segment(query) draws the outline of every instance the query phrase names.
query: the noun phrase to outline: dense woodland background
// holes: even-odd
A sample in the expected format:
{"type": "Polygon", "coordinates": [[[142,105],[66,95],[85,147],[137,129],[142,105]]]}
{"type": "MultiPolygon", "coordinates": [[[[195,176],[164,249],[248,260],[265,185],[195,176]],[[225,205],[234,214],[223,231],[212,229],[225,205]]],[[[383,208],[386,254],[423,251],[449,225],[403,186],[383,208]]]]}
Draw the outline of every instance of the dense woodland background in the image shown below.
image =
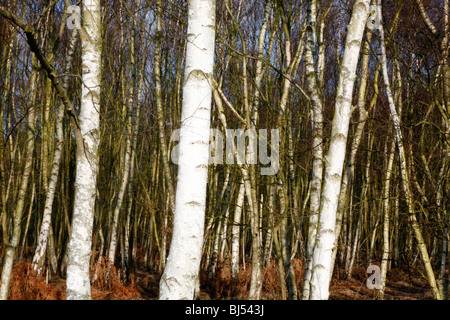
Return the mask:
{"type": "MultiPolygon", "coordinates": [[[[353,6],[350,0],[318,1],[312,55],[320,105],[316,106],[308,82],[308,1],[296,0],[281,1],[217,0],[216,14],[215,83],[211,127],[219,130],[245,128],[246,108],[257,111],[255,129],[280,129],[280,169],[276,175],[259,176],[260,163],[256,164],[252,182],[258,216],[255,234],[247,201],[242,197],[242,173],[238,165],[218,164],[209,166],[205,232],[200,282],[202,299],[247,298],[255,252],[252,240],[258,236],[259,260],[264,268],[263,299],[301,299],[307,255],[314,196],[321,192],[313,171],[320,147],[324,156],[329,144],[341,61],[347,29],[353,6]],[[258,38],[263,27],[267,27],[264,39],[258,38]],[[323,120],[316,120],[320,108],[323,120]]],[[[410,216],[415,215],[423,237],[442,297],[446,300],[449,276],[448,251],[450,140],[450,85],[448,0],[399,0],[382,2],[388,73],[402,133],[409,180],[411,207],[405,194],[395,133],[382,73],[380,31],[367,28],[363,40],[353,95],[353,111],[350,124],[340,201],[337,214],[339,227],[331,298],[341,299],[377,298],[376,292],[366,288],[367,266],[387,261],[386,298],[432,298],[410,216]],[[430,22],[424,19],[419,2],[430,22]],[[399,294],[402,282],[406,291],[399,294]]],[[[91,277],[94,299],[158,298],[158,280],[163,271],[171,240],[177,168],[170,158],[172,132],[180,127],[188,2],[175,0],[159,2],[154,0],[103,0],[102,5],[102,45],[99,163],[91,262],[91,277]]],[[[75,136],[70,124],[71,118],[44,69],[33,55],[23,30],[3,16],[0,21],[0,200],[2,265],[15,234],[19,232],[9,299],[64,299],[64,291],[56,292],[64,283],[67,261],[66,254],[74,204],[75,160],[75,136]],[[51,218],[44,250],[39,239],[45,214],[51,218]],[[55,156],[59,151],[62,157],[55,162],[55,156]]],[[[80,107],[81,73],[79,34],[66,27],[67,1],[0,0],[1,5],[35,28],[40,48],[66,90],[76,117],[80,107]]]]}

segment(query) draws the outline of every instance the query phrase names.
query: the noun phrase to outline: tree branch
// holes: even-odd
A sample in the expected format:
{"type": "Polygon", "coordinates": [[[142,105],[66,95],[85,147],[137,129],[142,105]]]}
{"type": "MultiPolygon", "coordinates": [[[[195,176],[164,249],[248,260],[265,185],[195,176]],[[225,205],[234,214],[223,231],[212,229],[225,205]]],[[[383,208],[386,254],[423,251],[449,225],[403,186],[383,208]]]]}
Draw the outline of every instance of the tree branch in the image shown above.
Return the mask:
{"type": "Polygon", "coordinates": [[[416,2],[419,8],[420,13],[430,31],[435,35],[437,34],[437,30],[426,12],[426,11],[421,0],[416,0],[416,2]]]}
{"type": "Polygon", "coordinates": [[[78,148],[83,146],[83,139],[77,118],[74,111],[73,105],[69,99],[66,91],[59,80],[57,75],[48,60],[39,46],[35,29],[24,21],[19,17],[5,8],[6,7],[0,5],[0,15],[22,29],[26,36],[28,45],[40,63],[42,68],[46,71],[48,77],[51,81],[62,101],[68,114],[74,131],[78,148]]]}

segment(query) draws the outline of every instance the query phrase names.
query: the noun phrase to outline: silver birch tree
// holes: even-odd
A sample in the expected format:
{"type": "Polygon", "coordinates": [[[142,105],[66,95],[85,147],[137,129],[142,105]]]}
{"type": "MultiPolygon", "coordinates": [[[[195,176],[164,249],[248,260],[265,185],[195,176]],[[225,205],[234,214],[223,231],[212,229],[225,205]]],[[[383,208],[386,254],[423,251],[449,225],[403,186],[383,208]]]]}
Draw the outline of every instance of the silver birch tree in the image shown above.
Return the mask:
{"type": "Polygon", "coordinates": [[[329,299],[329,285],[331,277],[330,271],[332,259],[332,252],[335,240],[335,234],[336,214],[340,189],[351,111],[353,89],[361,45],[369,10],[370,0],[357,0],[354,5],[350,22],[347,28],[347,34],[336,96],[335,111],[333,119],[330,145],[327,154],[324,158],[325,162],[325,171],[323,191],[322,190],[318,230],[312,258],[312,263],[310,287],[310,300],[317,300],[329,299]]]}
{"type": "MultiPolygon", "coordinates": [[[[64,144],[63,133],[63,124],[65,109],[63,104],[61,103],[58,110],[56,128],[56,142],[49,184],[44,207],[44,212],[39,235],[38,244],[35,251],[32,262],[33,269],[39,274],[41,273],[48,241],[51,225],[51,217],[58,179],[63,151],[64,144]]],[[[77,39],[76,34],[76,30],[75,28],[71,34],[66,67],[66,75],[70,72],[72,66],[73,56],[77,39]]],[[[68,79],[68,75],[64,76],[62,85],[65,90],[67,90],[69,77],[68,79]]]]}
{"type": "Polygon", "coordinates": [[[214,60],[215,30],[215,14],[216,6],[214,0],[190,0],[188,6],[188,23],[185,67],[179,148],[178,177],[176,192],[173,234],[167,262],[160,283],[160,300],[185,299],[193,299],[197,283],[203,242],[209,150],[210,122],[212,91],[212,80],[214,60]]]}
{"type": "Polygon", "coordinates": [[[244,202],[245,191],[242,179],[241,179],[238,193],[236,207],[234,216],[233,221],[233,225],[231,233],[232,250],[231,251],[231,266],[232,278],[236,278],[239,273],[239,242],[240,226],[241,218],[244,202]]]}
{"type": "Polygon", "coordinates": [[[83,5],[83,26],[81,35],[82,45],[82,84],[81,103],[78,120],[83,140],[82,145],[77,144],[76,157],[76,171],[74,207],[72,225],[68,247],[67,284],[66,294],[67,300],[82,300],[91,299],[89,269],[92,241],[92,234],[96,193],[96,185],[98,166],[100,87],[101,81],[101,13],[100,0],[84,0],[83,5]]]}
{"type": "Polygon", "coordinates": [[[314,247],[317,229],[320,203],[320,199],[323,171],[323,125],[322,104],[319,87],[316,78],[316,74],[314,66],[314,55],[316,44],[315,23],[316,25],[316,1],[313,0],[308,2],[307,19],[307,43],[305,52],[306,72],[306,84],[311,106],[311,114],[313,130],[313,151],[312,174],[310,200],[310,210],[308,230],[308,237],[306,249],[306,264],[305,266],[302,299],[308,299],[310,287],[312,256],[314,247]]]}

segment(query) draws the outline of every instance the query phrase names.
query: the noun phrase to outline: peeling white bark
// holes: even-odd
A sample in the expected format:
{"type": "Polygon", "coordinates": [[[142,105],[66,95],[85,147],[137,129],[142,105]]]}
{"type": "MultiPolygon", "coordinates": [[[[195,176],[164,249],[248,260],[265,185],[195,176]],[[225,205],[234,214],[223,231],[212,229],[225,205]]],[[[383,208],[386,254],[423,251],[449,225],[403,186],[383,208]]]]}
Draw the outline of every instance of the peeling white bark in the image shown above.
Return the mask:
{"type": "Polygon", "coordinates": [[[232,241],[231,265],[232,271],[232,278],[236,278],[239,273],[239,250],[240,230],[241,216],[244,202],[245,191],[243,181],[241,178],[240,185],[237,200],[234,218],[233,220],[232,235],[231,241],[232,241]]]}
{"type": "Polygon", "coordinates": [[[203,241],[209,150],[210,122],[212,91],[212,77],[214,61],[215,29],[215,14],[216,6],[214,0],[189,0],[185,77],[184,81],[179,150],[179,161],[172,240],[166,266],[160,282],[160,300],[185,299],[189,300],[193,299],[200,265],[203,241]]]}
{"type": "Polygon", "coordinates": [[[325,169],[324,184],[322,193],[318,232],[312,258],[312,271],[310,286],[310,299],[315,300],[329,299],[330,270],[332,262],[332,251],[335,240],[335,233],[336,215],[346,148],[347,138],[351,112],[351,104],[354,84],[362,39],[368,15],[370,0],[357,0],[354,5],[351,20],[347,28],[347,35],[344,52],[341,64],[332,128],[330,146],[327,154],[324,158],[325,162],[325,169]]]}
{"type": "MultiPolygon", "coordinates": [[[[61,104],[57,113],[56,136],[56,142],[51,174],[44,207],[44,211],[37,246],[32,262],[33,269],[35,270],[38,275],[42,272],[42,268],[47,247],[51,225],[51,217],[60,168],[60,165],[62,157],[64,142],[63,124],[65,109],[63,104],[61,104]]],[[[77,40],[76,35],[76,31],[74,28],[70,40],[68,58],[67,56],[66,74],[69,74],[72,67],[73,54],[75,49],[75,44],[77,40]]],[[[63,77],[63,86],[67,91],[68,83],[68,76],[63,77]]]]}
{"type": "Polygon", "coordinates": [[[93,221],[96,195],[96,181],[98,166],[99,122],[99,112],[101,73],[101,23],[100,0],[85,0],[83,6],[84,25],[85,37],[82,37],[82,92],[79,119],[80,128],[84,143],[83,147],[77,144],[77,151],[74,210],[70,239],[68,247],[67,286],[66,293],[67,300],[82,300],[91,299],[89,271],[89,265],[91,253],[93,221]]]}
{"type": "Polygon", "coordinates": [[[319,86],[316,79],[316,74],[314,66],[315,39],[316,1],[310,1],[308,9],[308,31],[307,43],[305,52],[306,68],[306,80],[307,90],[311,103],[311,117],[313,129],[313,152],[312,173],[310,203],[310,209],[308,227],[308,237],[306,249],[306,261],[302,294],[302,299],[309,299],[310,290],[310,286],[312,259],[318,225],[321,189],[323,172],[323,108],[320,93],[319,86]]]}

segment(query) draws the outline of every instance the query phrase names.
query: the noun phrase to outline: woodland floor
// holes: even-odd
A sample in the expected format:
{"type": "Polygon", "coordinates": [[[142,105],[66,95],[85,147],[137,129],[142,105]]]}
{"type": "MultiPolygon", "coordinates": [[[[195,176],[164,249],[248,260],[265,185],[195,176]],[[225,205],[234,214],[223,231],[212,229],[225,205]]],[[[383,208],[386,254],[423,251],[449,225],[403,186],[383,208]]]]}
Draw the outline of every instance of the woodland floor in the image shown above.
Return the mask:
{"type": "MultiPolygon", "coordinates": [[[[158,296],[160,273],[138,270],[126,281],[122,281],[116,268],[111,270],[108,283],[105,281],[106,267],[102,264],[97,266],[97,276],[92,285],[92,300],[155,300],[158,296]]],[[[65,279],[57,275],[48,276],[48,272],[37,278],[29,262],[21,262],[14,266],[11,282],[9,300],[65,300],[65,279]]],[[[238,279],[232,281],[230,270],[227,266],[218,267],[213,280],[208,280],[207,274],[201,273],[201,286],[200,300],[238,299],[246,300],[250,283],[251,265],[247,264],[246,269],[242,268],[238,279]]],[[[432,299],[431,292],[428,287],[426,279],[417,271],[411,270],[391,269],[388,273],[385,294],[385,300],[423,300],[432,299]]],[[[366,285],[367,276],[364,266],[359,266],[354,270],[352,280],[336,280],[340,277],[336,272],[331,283],[330,294],[330,300],[375,300],[374,290],[368,289],[366,285]]],[[[272,260],[264,270],[264,282],[262,290],[262,300],[281,300],[281,290],[278,270],[276,261],[272,260]]],[[[293,263],[296,275],[298,287],[301,289],[303,269],[301,260],[294,260],[293,263]]]]}

